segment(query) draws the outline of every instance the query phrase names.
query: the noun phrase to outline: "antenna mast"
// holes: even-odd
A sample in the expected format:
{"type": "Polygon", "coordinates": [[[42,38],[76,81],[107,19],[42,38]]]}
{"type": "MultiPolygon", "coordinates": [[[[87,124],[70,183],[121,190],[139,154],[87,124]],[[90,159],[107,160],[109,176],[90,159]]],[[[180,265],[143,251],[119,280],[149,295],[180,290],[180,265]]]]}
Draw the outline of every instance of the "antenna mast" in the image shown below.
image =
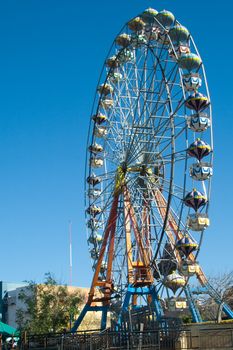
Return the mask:
{"type": "Polygon", "coordinates": [[[69,283],[71,287],[72,285],[72,223],[73,222],[69,221],[69,272],[70,276],[69,276],[70,278],[69,283]]]}

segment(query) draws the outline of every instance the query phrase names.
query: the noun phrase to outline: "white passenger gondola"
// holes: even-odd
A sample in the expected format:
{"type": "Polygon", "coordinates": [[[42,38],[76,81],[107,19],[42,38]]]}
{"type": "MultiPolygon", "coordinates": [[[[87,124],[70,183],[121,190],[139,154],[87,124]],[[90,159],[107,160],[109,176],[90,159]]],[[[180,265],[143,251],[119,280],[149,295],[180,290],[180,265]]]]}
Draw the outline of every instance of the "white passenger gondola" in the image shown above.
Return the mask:
{"type": "Polygon", "coordinates": [[[104,162],[102,158],[98,157],[91,157],[90,160],[90,165],[94,168],[98,168],[102,167],[104,162]]]}
{"type": "Polygon", "coordinates": [[[88,190],[88,194],[89,198],[94,199],[98,198],[101,194],[101,190],[99,189],[91,188],[88,190]]]}
{"type": "Polygon", "coordinates": [[[89,151],[92,153],[101,153],[103,151],[103,147],[100,145],[96,143],[93,144],[89,146],[89,151]]]}
{"type": "Polygon", "coordinates": [[[185,261],[181,264],[180,271],[184,276],[189,277],[193,276],[197,273],[199,272],[200,268],[196,261],[185,261]]]}
{"type": "Polygon", "coordinates": [[[109,109],[113,106],[114,102],[112,98],[101,98],[100,103],[100,107],[105,108],[103,109],[107,110],[109,109]]]}
{"type": "Polygon", "coordinates": [[[183,300],[175,298],[169,298],[167,302],[168,310],[172,312],[179,311],[184,310],[182,309],[187,309],[187,301],[185,300],[183,300]]]}
{"type": "Polygon", "coordinates": [[[99,138],[101,138],[107,135],[107,128],[103,126],[100,127],[99,125],[98,127],[96,126],[94,131],[94,135],[99,138]]]}
{"type": "Polygon", "coordinates": [[[189,74],[184,74],[182,77],[183,84],[186,91],[195,91],[201,86],[202,82],[202,80],[199,74],[197,73],[191,73],[189,74]]]}
{"type": "Polygon", "coordinates": [[[205,229],[210,226],[210,221],[208,215],[204,213],[195,213],[193,214],[189,214],[189,216],[187,218],[187,224],[188,228],[194,231],[201,231],[205,229]]]}
{"type": "Polygon", "coordinates": [[[206,130],[210,127],[211,124],[209,116],[205,113],[201,112],[201,113],[194,114],[188,117],[187,118],[187,125],[192,131],[197,132],[202,132],[206,130]]]}
{"type": "Polygon", "coordinates": [[[203,181],[209,179],[213,174],[213,169],[211,165],[212,164],[201,162],[197,163],[195,163],[190,166],[190,176],[195,180],[199,181],[203,181]]]}

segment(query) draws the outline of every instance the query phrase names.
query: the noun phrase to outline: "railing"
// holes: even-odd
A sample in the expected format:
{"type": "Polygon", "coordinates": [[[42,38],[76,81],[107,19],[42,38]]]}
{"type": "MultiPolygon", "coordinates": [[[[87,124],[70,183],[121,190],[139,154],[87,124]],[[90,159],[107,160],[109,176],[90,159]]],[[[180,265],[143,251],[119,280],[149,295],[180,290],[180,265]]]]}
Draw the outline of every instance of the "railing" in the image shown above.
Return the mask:
{"type": "Polygon", "coordinates": [[[119,349],[160,349],[160,331],[150,331],[116,332],[107,330],[103,332],[78,332],[74,334],[70,334],[42,335],[37,335],[29,336],[26,343],[21,345],[21,349],[49,349],[72,350],[76,349],[85,350],[119,349]]]}
{"type": "Polygon", "coordinates": [[[82,331],[75,333],[36,335],[27,336],[26,341],[21,343],[21,349],[26,350],[30,349],[37,350],[41,349],[60,350],[102,350],[107,349],[115,350],[119,349],[124,350],[130,349],[145,350],[149,349],[160,350],[173,350],[178,349],[189,350],[193,349],[206,350],[233,350],[233,326],[216,326],[193,325],[178,329],[174,328],[161,328],[150,330],[135,330],[131,331],[127,330],[115,331],[108,329],[102,332],[98,330],[88,331],[82,331]]]}
{"type": "Polygon", "coordinates": [[[37,334],[29,335],[25,336],[21,343],[20,349],[24,350],[29,349],[63,349],[67,348],[68,350],[67,344],[71,349],[75,347],[77,350],[81,345],[80,349],[89,349],[89,347],[83,347],[83,344],[90,344],[90,339],[93,339],[93,341],[99,337],[100,331],[98,330],[91,330],[89,331],[80,331],[76,333],[61,333],[41,334],[37,334]]]}

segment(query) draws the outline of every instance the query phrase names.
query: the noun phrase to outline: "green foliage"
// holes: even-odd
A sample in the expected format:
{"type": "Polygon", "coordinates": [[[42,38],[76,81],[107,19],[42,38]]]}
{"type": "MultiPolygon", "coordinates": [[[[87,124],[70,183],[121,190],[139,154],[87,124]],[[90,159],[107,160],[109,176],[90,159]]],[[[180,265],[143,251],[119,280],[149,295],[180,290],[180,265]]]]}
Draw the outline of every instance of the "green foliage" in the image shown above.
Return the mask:
{"type": "Polygon", "coordinates": [[[75,291],[68,291],[68,287],[66,286],[59,285],[51,273],[47,273],[45,276],[44,284],[37,285],[34,281],[30,281],[28,286],[22,290],[19,296],[24,306],[16,311],[16,319],[20,330],[38,334],[61,331],[65,328],[69,328],[70,321],[80,313],[79,307],[83,302],[83,298],[79,292],[75,291]]]}
{"type": "Polygon", "coordinates": [[[181,317],[182,320],[184,324],[187,324],[192,323],[192,319],[191,315],[185,315],[181,317]]]}

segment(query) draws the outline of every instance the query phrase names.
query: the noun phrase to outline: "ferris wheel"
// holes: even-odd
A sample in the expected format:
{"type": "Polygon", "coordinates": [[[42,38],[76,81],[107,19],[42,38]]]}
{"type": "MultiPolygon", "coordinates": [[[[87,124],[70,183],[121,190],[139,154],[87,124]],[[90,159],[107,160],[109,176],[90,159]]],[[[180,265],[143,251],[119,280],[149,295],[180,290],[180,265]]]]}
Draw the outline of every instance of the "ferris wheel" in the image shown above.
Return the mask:
{"type": "MultiPolygon", "coordinates": [[[[127,309],[146,305],[154,310],[158,319],[167,314],[171,309],[188,308],[195,322],[201,322],[201,316],[195,303],[189,281],[196,277],[202,286],[218,303],[218,295],[209,284],[197,260],[205,230],[209,225],[208,209],[210,200],[211,178],[213,171],[213,146],[211,104],[205,72],[203,63],[193,39],[187,28],[180,24],[171,12],[164,10],[160,12],[150,8],[138,16],[130,20],[115,39],[104,65],[97,89],[89,130],[86,166],[86,220],[88,231],[88,243],[94,274],[87,303],[75,324],[73,330],[77,329],[86,313],[93,310],[102,312],[101,328],[105,328],[108,310],[119,319],[127,309]]],[[[223,311],[233,319],[233,313],[226,304],[223,311]]]]}

